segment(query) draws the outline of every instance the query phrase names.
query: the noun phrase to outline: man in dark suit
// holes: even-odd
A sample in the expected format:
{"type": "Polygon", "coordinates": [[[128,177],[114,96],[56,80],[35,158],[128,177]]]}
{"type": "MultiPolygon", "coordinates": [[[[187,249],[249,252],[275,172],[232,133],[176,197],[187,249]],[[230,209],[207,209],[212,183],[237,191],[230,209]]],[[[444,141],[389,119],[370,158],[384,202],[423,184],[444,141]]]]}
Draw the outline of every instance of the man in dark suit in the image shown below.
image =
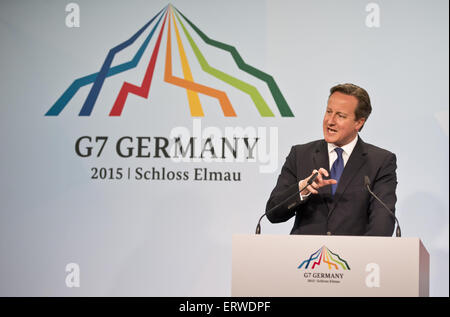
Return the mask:
{"type": "Polygon", "coordinates": [[[362,141],[358,134],[367,120],[371,112],[370,97],[364,89],[352,84],[344,84],[331,87],[323,123],[324,139],[305,144],[293,146],[287,158],[266,206],[267,218],[273,223],[285,222],[295,215],[295,220],[291,234],[348,235],[362,235],[391,236],[394,229],[394,219],[382,205],[371,197],[364,185],[364,177],[368,176],[371,182],[371,189],[394,213],[396,200],[396,155],[390,152],[362,141]],[[307,185],[308,180],[317,171],[318,177],[298,195],[294,194],[307,185]],[[292,199],[270,211],[274,207],[293,195],[292,199]]]}

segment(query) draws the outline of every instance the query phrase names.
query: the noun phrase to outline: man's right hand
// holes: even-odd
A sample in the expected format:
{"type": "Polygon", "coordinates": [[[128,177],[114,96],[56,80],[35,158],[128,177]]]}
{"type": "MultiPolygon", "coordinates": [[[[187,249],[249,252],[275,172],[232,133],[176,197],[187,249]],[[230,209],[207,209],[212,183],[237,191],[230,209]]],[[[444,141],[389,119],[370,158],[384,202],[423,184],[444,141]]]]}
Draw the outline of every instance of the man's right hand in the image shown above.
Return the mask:
{"type": "Polygon", "coordinates": [[[306,196],[310,193],[314,194],[318,194],[318,189],[324,186],[325,186],[338,183],[337,182],[337,181],[333,179],[324,179],[324,177],[329,177],[329,173],[323,168],[318,169],[320,170],[313,170],[310,176],[305,179],[301,180],[299,183],[299,189],[300,189],[307,185],[307,182],[313,174],[317,172],[318,174],[316,178],[313,183],[303,190],[301,193],[302,196],[306,196]]]}

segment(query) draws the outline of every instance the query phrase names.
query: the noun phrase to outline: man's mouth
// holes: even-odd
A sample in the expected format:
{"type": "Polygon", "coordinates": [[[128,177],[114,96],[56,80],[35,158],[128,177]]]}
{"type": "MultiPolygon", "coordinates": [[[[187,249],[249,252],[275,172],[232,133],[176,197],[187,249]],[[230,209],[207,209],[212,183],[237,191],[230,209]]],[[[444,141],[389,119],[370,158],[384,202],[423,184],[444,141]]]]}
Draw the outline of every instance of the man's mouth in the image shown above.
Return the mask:
{"type": "Polygon", "coordinates": [[[333,133],[337,133],[337,130],[333,129],[329,127],[327,129],[328,133],[335,134],[333,133]]]}

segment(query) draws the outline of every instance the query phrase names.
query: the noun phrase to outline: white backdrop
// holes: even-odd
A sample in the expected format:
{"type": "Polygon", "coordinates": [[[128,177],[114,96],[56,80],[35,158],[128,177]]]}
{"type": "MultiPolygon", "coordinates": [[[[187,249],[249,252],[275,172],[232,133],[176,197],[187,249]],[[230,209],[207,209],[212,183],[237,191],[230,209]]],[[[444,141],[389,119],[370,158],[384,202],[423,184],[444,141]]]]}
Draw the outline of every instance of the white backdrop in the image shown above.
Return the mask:
{"type": "MultiPolygon", "coordinates": [[[[191,117],[186,89],[165,81],[168,20],[162,35],[148,98],[129,95],[121,116],[108,116],[124,82],[140,85],[144,77],[163,22],[158,25],[141,59],[134,68],[106,78],[90,116],[78,116],[93,83],[83,85],[57,116],[45,115],[76,79],[99,72],[110,50],[129,39],[169,3],[162,1],[73,1],[76,9],[66,1],[0,1],[1,134],[0,197],[0,296],[229,296],[231,288],[231,235],[237,233],[252,233],[291,146],[321,138],[321,123],[330,86],[349,81],[366,88],[372,98],[373,112],[360,135],[366,141],[396,153],[398,161],[397,215],[401,224],[403,236],[421,238],[431,255],[431,296],[448,296],[449,248],[448,143],[448,1],[403,0],[370,2],[357,0],[285,1],[172,1],[173,5],[210,39],[233,46],[246,63],[272,76],[295,117],[282,116],[266,83],[239,68],[229,52],[207,43],[184,18],[171,20],[173,77],[186,78],[173,24],[176,20],[190,70],[196,82],[226,93],[237,117],[225,117],[216,98],[199,94],[205,117],[191,117]],[[156,153],[156,142],[171,141],[180,131],[203,142],[204,158],[195,162],[179,162],[156,153]],[[226,83],[212,70],[202,65],[181,25],[180,20],[211,67],[256,88],[274,116],[266,117],[256,110],[251,94],[226,83]],[[208,162],[212,145],[220,159],[222,151],[221,139],[228,134],[231,145],[237,134],[239,153],[237,160],[208,162]],[[108,137],[100,156],[96,157],[104,139],[97,139],[91,157],[80,157],[75,150],[76,141],[83,136],[108,137]],[[79,288],[66,280],[71,273],[68,263],[75,263],[79,270],[79,288]],[[222,172],[223,180],[204,180],[195,168],[212,172],[222,172]],[[125,158],[118,155],[116,144],[124,136],[120,149],[124,153],[133,146],[133,156],[125,158]],[[225,180],[226,172],[239,176],[239,180],[225,180]],[[150,179],[141,179],[137,170],[149,172],[150,179]],[[210,135],[216,144],[204,143],[210,135]],[[141,136],[141,155],[136,151],[141,136]]],[[[131,61],[156,23],[156,18],[133,43],[114,57],[112,67],[131,61]]],[[[288,234],[293,222],[275,225],[263,220],[262,233],[288,234]]],[[[87,139],[82,140],[81,152],[86,154],[87,139]]],[[[224,144],[227,160],[233,156],[224,144]]]]}

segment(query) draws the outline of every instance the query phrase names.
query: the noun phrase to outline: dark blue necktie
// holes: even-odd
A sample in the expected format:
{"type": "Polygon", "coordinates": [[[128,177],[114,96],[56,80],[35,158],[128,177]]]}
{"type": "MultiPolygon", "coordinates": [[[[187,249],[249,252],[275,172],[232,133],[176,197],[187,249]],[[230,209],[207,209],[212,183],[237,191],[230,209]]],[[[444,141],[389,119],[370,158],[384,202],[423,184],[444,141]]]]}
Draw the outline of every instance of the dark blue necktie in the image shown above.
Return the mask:
{"type": "MultiPolygon", "coordinates": [[[[344,162],[342,157],[343,149],[341,148],[335,148],[335,152],[337,153],[337,158],[334,162],[332,166],[330,175],[332,179],[335,179],[338,183],[344,169],[344,162]]],[[[332,191],[332,195],[334,195],[336,191],[338,184],[339,183],[335,184],[332,184],[331,187],[332,191]]]]}

